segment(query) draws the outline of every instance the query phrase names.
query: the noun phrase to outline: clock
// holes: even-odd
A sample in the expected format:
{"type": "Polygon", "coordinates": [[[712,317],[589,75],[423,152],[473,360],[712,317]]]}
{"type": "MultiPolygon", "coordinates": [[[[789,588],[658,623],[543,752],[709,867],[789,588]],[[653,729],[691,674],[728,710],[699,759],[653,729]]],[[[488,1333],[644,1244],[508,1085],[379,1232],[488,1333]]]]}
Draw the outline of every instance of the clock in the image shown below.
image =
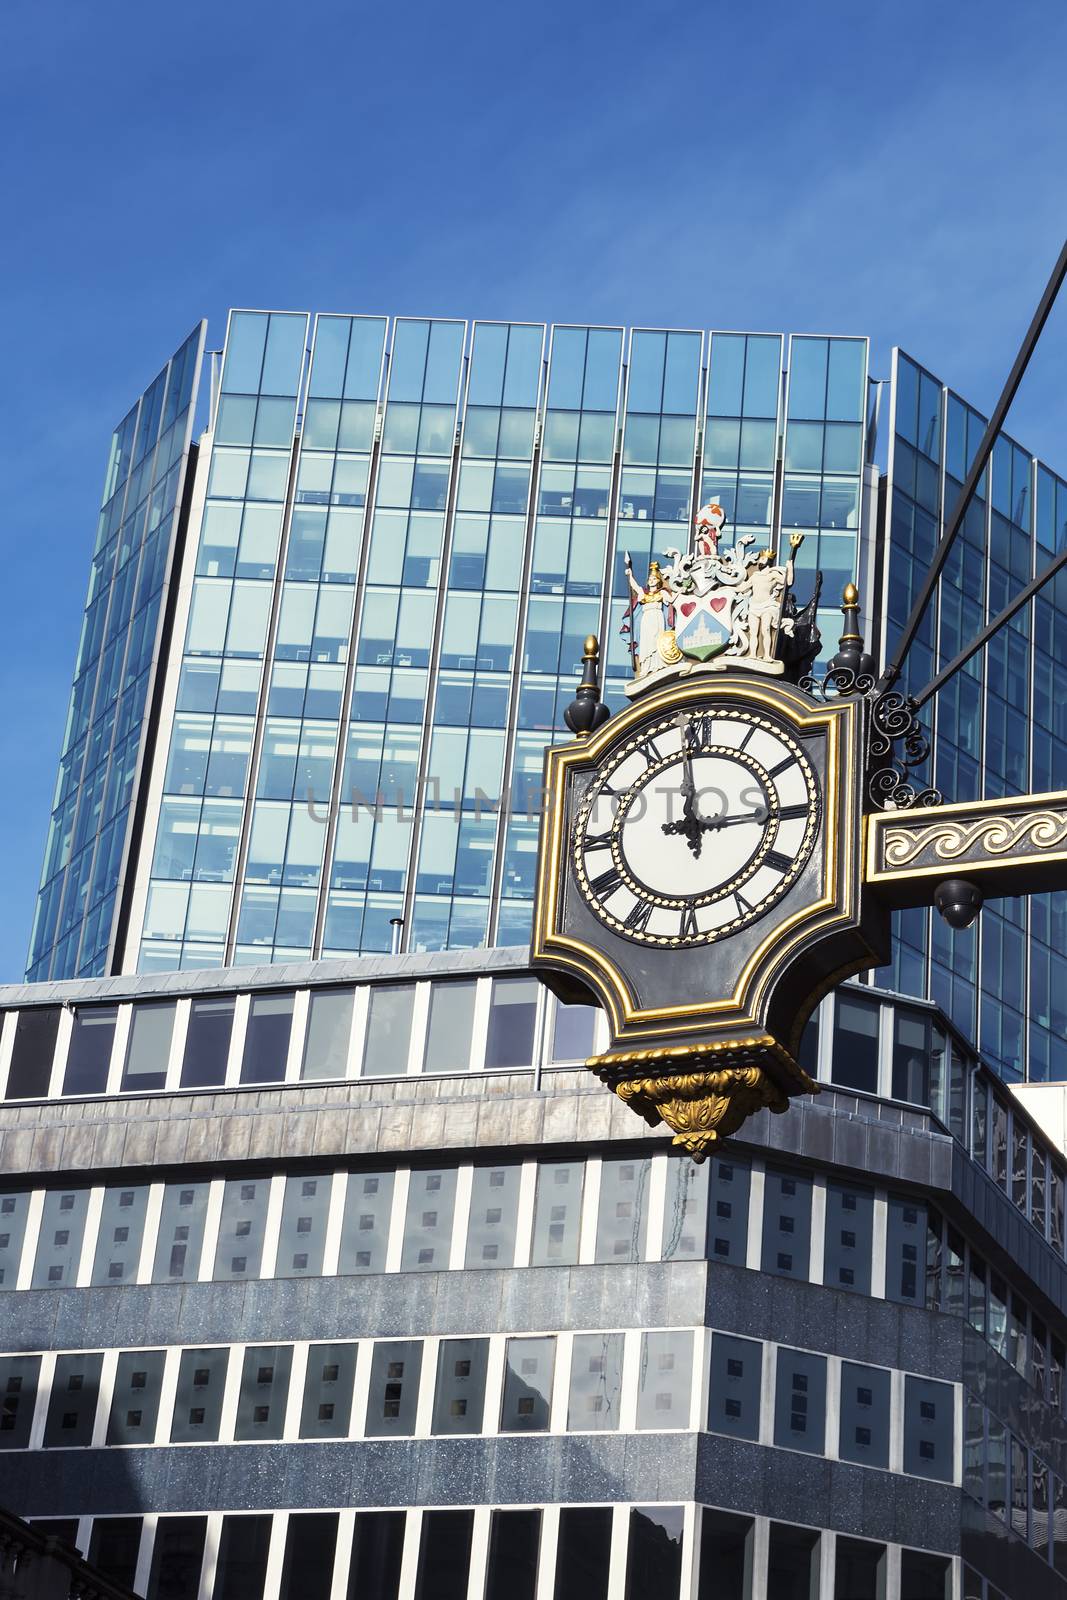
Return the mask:
{"type": "Polygon", "coordinates": [[[574,879],[582,898],[606,929],[648,946],[695,946],[711,944],[738,932],[764,916],[791,889],[808,860],[818,834],[822,809],[819,779],[802,744],[783,722],[770,715],[713,704],[697,705],[649,720],[603,758],[576,813],[573,848],[574,879]]]}

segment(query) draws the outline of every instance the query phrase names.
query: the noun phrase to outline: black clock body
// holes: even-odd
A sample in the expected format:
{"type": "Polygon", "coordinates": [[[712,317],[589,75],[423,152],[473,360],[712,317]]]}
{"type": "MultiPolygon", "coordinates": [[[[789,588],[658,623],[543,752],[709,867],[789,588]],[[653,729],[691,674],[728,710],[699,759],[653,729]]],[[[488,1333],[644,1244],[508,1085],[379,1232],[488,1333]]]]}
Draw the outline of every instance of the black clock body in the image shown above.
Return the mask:
{"type": "Polygon", "coordinates": [[[762,1052],[786,1094],[803,1026],[822,995],[843,978],[886,960],[888,923],[880,907],[862,904],[863,782],[866,703],[858,697],[818,703],[793,686],[751,672],[726,675],[700,673],[647,692],[590,738],[548,750],[531,957],[561,999],[598,1001],[611,1019],[611,1047],[603,1060],[625,1066],[721,1051],[732,1060],[762,1052]]]}

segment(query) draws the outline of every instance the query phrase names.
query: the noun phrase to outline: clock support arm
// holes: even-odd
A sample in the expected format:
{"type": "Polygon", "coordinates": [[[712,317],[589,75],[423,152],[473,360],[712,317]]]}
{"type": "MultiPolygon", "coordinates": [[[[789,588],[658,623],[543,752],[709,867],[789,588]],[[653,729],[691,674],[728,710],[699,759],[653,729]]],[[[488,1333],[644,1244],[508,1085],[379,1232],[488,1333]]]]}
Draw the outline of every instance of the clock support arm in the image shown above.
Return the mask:
{"type": "Polygon", "coordinates": [[[972,890],[970,916],[956,925],[966,926],[986,899],[1067,889],[1067,790],[1051,793],[876,813],[868,817],[864,873],[865,886],[882,904],[894,909],[936,904],[941,909],[955,902],[941,893],[943,887],[962,885],[972,890]]]}

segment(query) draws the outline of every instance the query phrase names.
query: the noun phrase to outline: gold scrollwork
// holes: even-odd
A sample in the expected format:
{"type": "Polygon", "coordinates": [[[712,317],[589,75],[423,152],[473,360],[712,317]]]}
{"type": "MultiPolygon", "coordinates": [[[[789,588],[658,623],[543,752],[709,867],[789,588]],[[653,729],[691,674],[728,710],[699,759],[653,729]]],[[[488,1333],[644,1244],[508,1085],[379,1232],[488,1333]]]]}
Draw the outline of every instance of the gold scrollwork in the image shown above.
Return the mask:
{"type": "Polygon", "coordinates": [[[1035,850],[1051,850],[1067,839],[1067,812],[1042,811],[1014,817],[1008,816],[983,817],[972,822],[947,820],[930,822],[915,828],[895,827],[886,829],[884,837],[884,860],[887,869],[898,869],[911,865],[924,851],[931,850],[938,861],[957,861],[978,846],[987,855],[1005,855],[1025,842],[1035,850]]]}
{"type": "Polygon", "coordinates": [[[718,1070],[623,1079],[614,1086],[619,1097],[653,1125],[663,1121],[674,1131],[673,1143],[683,1146],[697,1162],[703,1161],[718,1142],[737,1130],[747,1118],[765,1107],[778,1114],[788,1109],[789,1099],[760,1066],[752,1065],[718,1070]]]}

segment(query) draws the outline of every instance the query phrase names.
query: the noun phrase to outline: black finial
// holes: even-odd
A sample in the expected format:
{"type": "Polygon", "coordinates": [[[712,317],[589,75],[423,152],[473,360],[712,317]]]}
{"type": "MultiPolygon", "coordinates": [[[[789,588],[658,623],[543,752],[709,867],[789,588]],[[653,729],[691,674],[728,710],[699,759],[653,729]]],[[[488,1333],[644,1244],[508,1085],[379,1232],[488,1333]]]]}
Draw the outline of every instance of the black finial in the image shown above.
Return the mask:
{"type": "Polygon", "coordinates": [[[564,720],[568,728],[580,739],[584,739],[601,727],[610,715],[610,709],[600,700],[599,679],[599,643],[595,636],[589,635],[585,641],[583,660],[584,664],[582,677],[574,699],[564,712],[564,720]]]}
{"type": "Polygon", "coordinates": [[[846,584],[843,592],[841,609],[845,620],[844,630],[840,638],[838,651],[829,661],[829,671],[851,673],[855,678],[872,677],[876,674],[876,667],[873,657],[865,651],[863,638],[858,624],[859,596],[855,584],[850,581],[846,584]]]}

